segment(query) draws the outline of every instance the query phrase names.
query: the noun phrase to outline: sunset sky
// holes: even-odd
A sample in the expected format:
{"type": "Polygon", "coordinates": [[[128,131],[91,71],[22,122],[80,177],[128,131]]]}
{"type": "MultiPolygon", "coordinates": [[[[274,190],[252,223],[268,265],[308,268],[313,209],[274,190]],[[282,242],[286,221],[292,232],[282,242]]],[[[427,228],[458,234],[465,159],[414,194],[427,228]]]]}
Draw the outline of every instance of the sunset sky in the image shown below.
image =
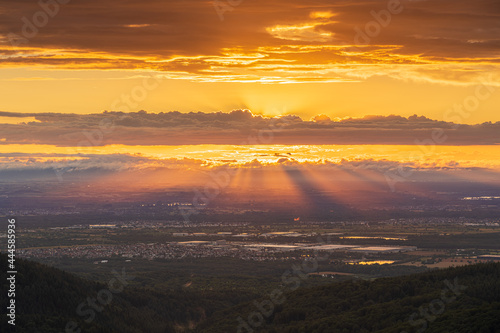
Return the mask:
{"type": "Polygon", "coordinates": [[[493,0],[396,0],[338,1],[334,0],[284,1],[240,0],[110,1],[52,0],[46,2],[6,0],[0,4],[0,160],[2,168],[45,168],[48,164],[96,160],[97,156],[138,158],[149,166],[171,159],[197,161],[204,166],[299,163],[340,163],[365,160],[401,163],[417,163],[417,167],[454,167],[497,168],[500,116],[500,2],[493,0]],[[413,145],[413,153],[402,145],[413,145]],[[261,152],[255,145],[265,146],[261,152]],[[469,146],[458,150],[454,146],[469,146]]]}
{"type": "MultiPolygon", "coordinates": [[[[96,113],[104,110],[164,112],[171,111],[229,111],[236,108],[246,108],[263,115],[296,114],[307,119],[317,114],[326,114],[331,117],[357,117],[369,114],[410,116],[416,114],[442,121],[445,110],[474,93],[478,84],[499,85],[500,3],[494,0],[464,1],[459,0],[345,1],[232,1],[234,7],[224,0],[210,1],[189,0],[167,1],[60,1],[68,4],[47,7],[47,16],[36,1],[7,1],[0,5],[3,20],[0,24],[0,74],[1,108],[6,111],[27,112],[96,113]],[[124,94],[131,94],[135,86],[142,85],[144,76],[162,79],[158,87],[151,81],[146,99],[137,91],[138,100],[129,104],[114,102],[124,94]]],[[[500,120],[496,107],[500,101],[500,93],[480,102],[476,111],[463,119],[463,124],[500,120]]]]}

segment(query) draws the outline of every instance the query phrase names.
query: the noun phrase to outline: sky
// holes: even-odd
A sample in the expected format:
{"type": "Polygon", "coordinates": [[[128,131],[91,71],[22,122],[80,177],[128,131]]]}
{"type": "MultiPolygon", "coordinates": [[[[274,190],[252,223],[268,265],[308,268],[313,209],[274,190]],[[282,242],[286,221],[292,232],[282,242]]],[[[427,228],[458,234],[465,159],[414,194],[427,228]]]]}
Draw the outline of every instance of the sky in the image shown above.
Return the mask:
{"type": "Polygon", "coordinates": [[[396,168],[400,165],[417,169],[499,169],[498,146],[500,139],[500,2],[495,0],[464,1],[460,0],[286,0],[269,1],[257,0],[141,0],[73,0],[21,1],[5,0],[0,6],[0,170],[54,168],[65,171],[99,167],[114,170],[154,168],[254,168],[301,165],[308,167],[396,168]]]}
{"type": "Polygon", "coordinates": [[[357,117],[368,115],[421,115],[443,121],[445,110],[475,94],[479,86],[484,99],[460,122],[471,124],[500,120],[496,107],[500,101],[500,94],[491,92],[499,85],[500,3],[494,0],[465,1],[459,0],[275,1],[247,0],[109,1],[50,0],[43,6],[36,2],[6,0],[0,6],[0,85],[2,110],[16,112],[97,113],[105,110],[162,112],[175,111],[229,112],[233,109],[249,109],[255,113],[269,116],[296,114],[308,120],[318,114],[325,114],[332,118],[357,117]],[[123,95],[132,95],[127,103],[123,95]]]}

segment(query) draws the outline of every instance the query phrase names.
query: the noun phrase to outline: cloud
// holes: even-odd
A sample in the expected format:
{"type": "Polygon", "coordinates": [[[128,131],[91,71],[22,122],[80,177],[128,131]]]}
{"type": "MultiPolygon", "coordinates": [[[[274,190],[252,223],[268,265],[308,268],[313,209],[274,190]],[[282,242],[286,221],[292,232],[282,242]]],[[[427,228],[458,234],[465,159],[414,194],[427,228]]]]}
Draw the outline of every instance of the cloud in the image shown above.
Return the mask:
{"type": "Polygon", "coordinates": [[[94,154],[70,153],[66,154],[50,153],[0,153],[0,170],[63,170],[67,172],[76,172],[88,170],[97,170],[118,172],[142,170],[152,171],[161,169],[184,170],[195,170],[203,173],[212,170],[240,169],[242,168],[276,170],[286,169],[305,168],[312,170],[376,170],[382,172],[392,171],[397,172],[400,168],[416,170],[472,170],[478,168],[461,165],[455,161],[439,162],[403,162],[384,159],[365,158],[343,159],[338,160],[322,159],[314,160],[314,158],[302,161],[297,160],[292,157],[278,157],[271,162],[261,158],[254,158],[247,162],[233,160],[215,161],[197,158],[162,158],[142,156],[138,154],[121,154],[117,153],[107,154],[94,154]]]}
{"type": "Polygon", "coordinates": [[[253,114],[248,110],[235,110],[228,113],[220,112],[207,113],[201,112],[179,113],[181,112],[149,113],[144,111],[127,113],[116,111],[106,111],[98,114],[18,113],[0,112],[1,117],[34,117],[37,121],[17,124],[0,124],[1,144],[46,144],[67,147],[101,146],[117,144],[130,145],[184,145],[217,144],[240,145],[263,144],[305,145],[318,144],[349,144],[354,145],[367,144],[402,145],[490,145],[500,143],[500,122],[466,125],[434,120],[421,116],[414,115],[407,118],[395,115],[387,116],[368,116],[361,118],[349,118],[338,121],[330,121],[324,116],[314,117],[312,121],[307,121],[293,115],[271,118],[253,114]]]}
{"type": "Polygon", "coordinates": [[[243,2],[225,13],[221,22],[211,1],[189,0],[167,4],[157,0],[119,2],[115,0],[108,1],[109,8],[121,8],[115,11],[103,11],[101,1],[89,0],[82,5],[74,1],[60,7],[58,13],[43,27],[35,28],[35,35],[23,41],[23,29],[41,9],[37,1],[2,1],[0,12],[8,13],[0,24],[0,67],[32,67],[67,69],[96,69],[154,70],[168,78],[215,82],[275,82],[280,83],[350,81],[383,75],[403,80],[426,81],[443,84],[475,84],[485,72],[493,72],[497,82],[500,77],[500,57],[497,50],[500,45],[500,7],[498,2],[490,0],[466,1],[461,0],[423,1],[401,1],[401,13],[389,14],[387,0],[371,0],[360,2],[337,0],[320,0],[312,2],[264,1],[243,2]]]}
{"type": "Polygon", "coordinates": [[[43,186],[37,185],[38,189],[42,188],[52,195],[60,196],[64,192],[71,196],[80,195],[87,196],[98,192],[107,193],[131,190],[142,193],[172,189],[176,191],[190,191],[214,184],[215,179],[228,179],[227,187],[241,191],[252,189],[258,184],[258,189],[277,188],[281,191],[293,191],[305,181],[310,184],[316,183],[327,193],[349,191],[377,191],[388,192],[390,183],[407,183],[417,187],[413,182],[424,184],[431,182],[442,184],[447,182],[454,183],[461,182],[470,185],[471,183],[498,184],[498,170],[479,167],[468,167],[454,161],[414,162],[403,162],[383,159],[363,158],[349,160],[343,159],[336,161],[326,159],[299,161],[291,157],[280,157],[274,162],[266,162],[258,158],[242,163],[231,161],[216,164],[206,160],[191,158],[173,158],[163,159],[127,154],[53,154],[1,153],[0,158],[0,177],[8,179],[11,185],[18,181],[46,181],[43,186]],[[71,186],[60,186],[68,183],[62,181],[71,181],[71,186]],[[53,188],[61,187],[54,194],[53,188]]]}
{"type": "Polygon", "coordinates": [[[331,32],[323,30],[323,27],[337,22],[329,20],[336,15],[331,12],[311,12],[310,17],[310,21],[304,23],[293,25],[278,25],[266,28],[266,31],[275,38],[294,41],[315,42],[328,42],[332,41],[334,34],[331,32]]]}
{"type": "Polygon", "coordinates": [[[198,169],[209,166],[206,161],[198,159],[175,158],[165,159],[159,159],[144,157],[139,155],[121,154],[46,154],[42,153],[38,154],[28,153],[0,153],[0,170],[44,170],[48,169],[55,170],[65,170],[65,172],[74,172],[95,169],[114,171],[122,171],[160,168],[186,170],[187,169],[198,169]]]}

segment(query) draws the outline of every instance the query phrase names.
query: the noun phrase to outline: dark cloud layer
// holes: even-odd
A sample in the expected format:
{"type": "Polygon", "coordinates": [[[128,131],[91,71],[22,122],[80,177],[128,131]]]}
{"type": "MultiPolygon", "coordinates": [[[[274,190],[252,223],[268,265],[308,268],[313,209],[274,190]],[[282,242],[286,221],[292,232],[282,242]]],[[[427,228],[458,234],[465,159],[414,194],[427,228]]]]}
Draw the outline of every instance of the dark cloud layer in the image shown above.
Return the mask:
{"type": "Polygon", "coordinates": [[[290,115],[277,118],[270,118],[253,115],[249,110],[235,110],[228,113],[219,112],[209,113],[198,112],[184,113],[177,112],[159,113],[148,113],[144,111],[128,113],[120,112],[105,112],[97,114],[21,113],[0,112],[1,117],[33,117],[38,121],[16,124],[0,124],[0,144],[50,144],[60,146],[100,146],[113,144],[136,145],[146,145],[245,144],[378,144],[405,145],[488,145],[500,143],[500,122],[471,125],[455,124],[450,122],[438,121],[415,115],[407,118],[399,116],[368,116],[357,119],[351,118],[336,122],[324,117],[317,117],[315,121],[306,121],[297,116],[290,115]]]}
{"type": "MultiPolygon", "coordinates": [[[[499,61],[500,37],[500,3],[495,0],[464,1],[460,0],[425,0],[421,1],[401,0],[393,14],[388,12],[388,6],[396,0],[347,1],[343,0],[289,1],[280,0],[271,2],[262,0],[232,2],[225,0],[121,1],[73,0],[58,7],[58,12],[34,32],[26,27],[42,9],[37,1],[19,1],[7,0],[0,3],[0,66],[30,66],[43,65],[62,68],[150,69],[169,73],[199,75],[209,79],[228,80],[227,73],[220,69],[229,69],[233,75],[245,75],[240,70],[245,67],[261,77],[266,70],[275,75],[284,69],[311,71],[316,66],[335,66],[341,64],[410,64],[425,65],[457,63],[476,63],[476,71],[495,70],[499,61]],[[300,47],[311,47],[307,50],[300,47]]],[[[331,68],[335,73],[330,79],[343,74],[342,68],[331,68]]]]}
{"type": "MultiPolygon", "coordinates": [[[[161,1],[157,0],[127,1],[73,0],[60,6],[58,11],[30,42],[30,46],[89,50],[128,54],[141,54],[165,56],[181,53],[185,55],[216,54],[223,47],[241,46],[242,39],[248,45],[276,44],[277,40],[265,32],[264,28],[276,25],[287,25],[300,24],[308,20],[312,11],[330,11],[336,15],[332,22],[324,25],[320,29],[335,33],[336,39],[351,45],[356,25],[363,29],[366,23],[374,19],[371,11],[379,12],[387,9],[389,0],[352,1],[338,0],[298,1],[280,0],[271,2],[262,0],[244,1],[235,6],[226,1],[186,0],[161,1]],[[224,21],[220,20],[216,4],[222,9],[224,21]]],[[[401,12],[392,16],[389,24],[377,38],[377,44],[404,45],[410,52],[421,51],[424,46],[428,55],[458,57],[487,55],[498,49],[500,26],[500,2],[493,0],[479,0],[475,1],[455,0],[412,1],[400,0],[401,12]],[[477,41],[476,45],[469,41],[477,41]]],[[[5,0],[0,6],[2,13],[1,33],[5,35],[22,31],[24,17],[33,22],[33,16],[42,9],[37,1],[23,1],[5,0]]]]}

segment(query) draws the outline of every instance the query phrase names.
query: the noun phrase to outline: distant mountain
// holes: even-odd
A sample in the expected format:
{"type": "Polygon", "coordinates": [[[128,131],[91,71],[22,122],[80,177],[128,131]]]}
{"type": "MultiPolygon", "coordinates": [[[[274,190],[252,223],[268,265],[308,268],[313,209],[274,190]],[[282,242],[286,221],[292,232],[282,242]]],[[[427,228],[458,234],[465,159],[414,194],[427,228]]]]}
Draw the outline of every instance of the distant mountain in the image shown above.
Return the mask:
{"type": "MultiPolygon", "coordinates": [[[[441,333],[445,332],[462,333],[487,333],[500,332],[500,262],[467,266],[392,278],[383,278],[371,281],[348,281],[321,287],[303,288],[281,294],[277,291],[275,295],[232,308],[217,314],[199,326],[196,332],[213,333],[238,332],[289,333],[323,333],[332,332],[351,333],[355,332],[364,333],[372,332],[389,333],[441,333]]],[[[294,285],[291,281],[288,287],[285,283],[281,292],[294,285]]]]}

